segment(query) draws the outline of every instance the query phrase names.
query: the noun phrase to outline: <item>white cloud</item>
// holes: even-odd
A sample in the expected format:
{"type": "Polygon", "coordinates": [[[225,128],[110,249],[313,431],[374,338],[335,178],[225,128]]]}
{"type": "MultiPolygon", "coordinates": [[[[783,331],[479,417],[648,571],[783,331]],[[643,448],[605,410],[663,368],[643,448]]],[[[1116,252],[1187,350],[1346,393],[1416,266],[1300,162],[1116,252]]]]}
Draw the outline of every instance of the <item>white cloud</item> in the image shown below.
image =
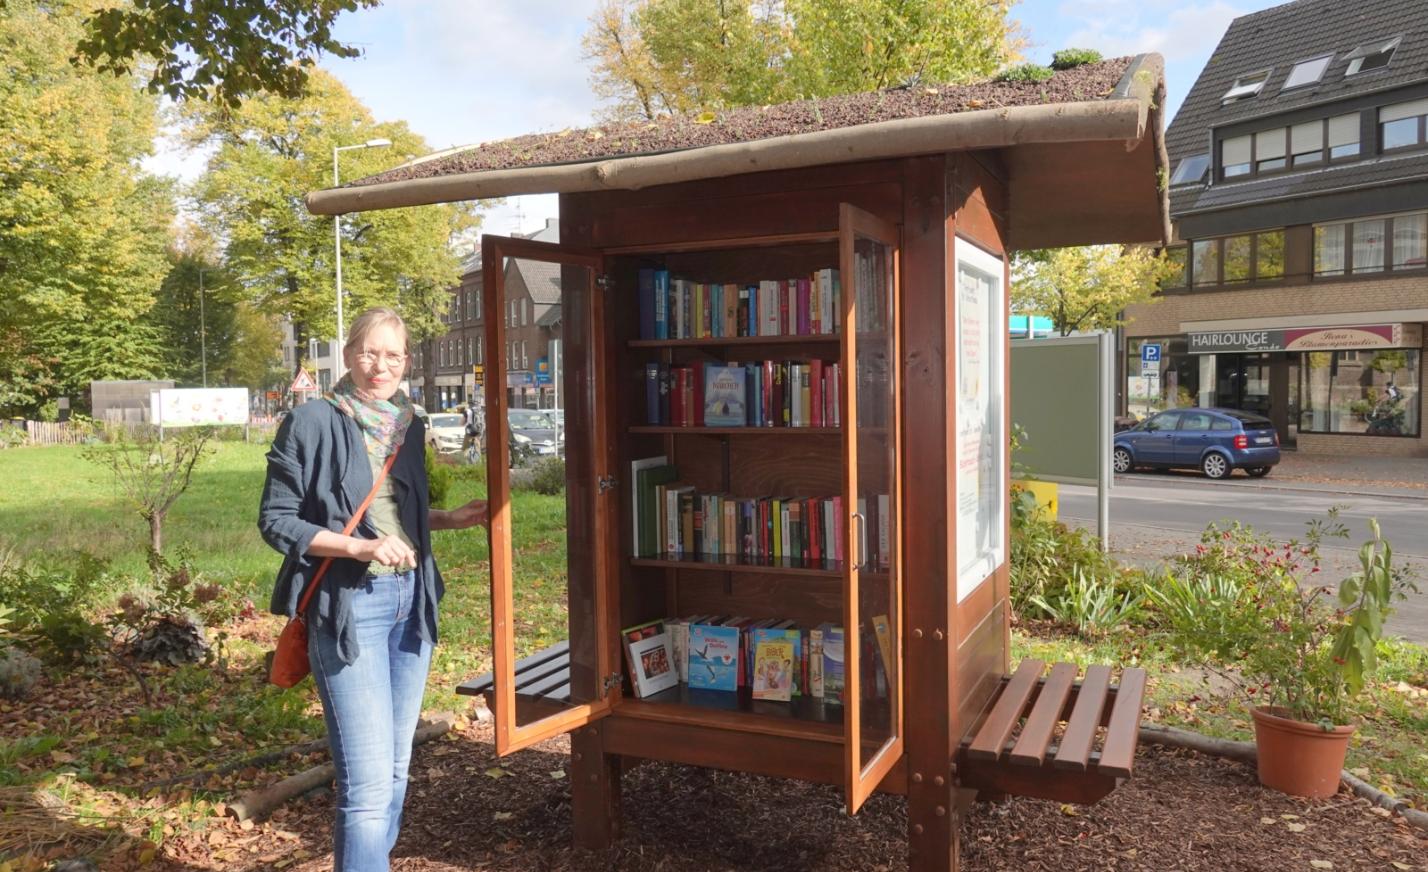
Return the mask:
{"type": "Polygon", "coordinates": [[[1095,47],[1108,57],[1159,51],[1170,65],[1178,61],[1207,58],[1233,19],[1248,11],[1220,0],[1190,6],[1160,2],[1136,2],[1132,0],[1093,0],[1093,3],[1062,7],[1067,17],[1080,21],[1080,27],[1070,35],[1068,45],[1095,47]]]}

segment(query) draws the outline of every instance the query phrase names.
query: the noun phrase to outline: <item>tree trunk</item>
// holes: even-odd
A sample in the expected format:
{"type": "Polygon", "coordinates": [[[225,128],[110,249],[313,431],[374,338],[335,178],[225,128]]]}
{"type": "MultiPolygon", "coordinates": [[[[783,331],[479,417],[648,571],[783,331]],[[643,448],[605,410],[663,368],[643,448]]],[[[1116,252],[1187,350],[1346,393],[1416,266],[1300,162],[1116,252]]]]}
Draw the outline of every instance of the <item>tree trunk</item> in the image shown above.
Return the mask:
{"type": "Polygon", "coordinates": [[[162,554],[162,536],[163,512],[155,512],[149,516],[151,543],[151,548],[154,554],[162,554]]]}

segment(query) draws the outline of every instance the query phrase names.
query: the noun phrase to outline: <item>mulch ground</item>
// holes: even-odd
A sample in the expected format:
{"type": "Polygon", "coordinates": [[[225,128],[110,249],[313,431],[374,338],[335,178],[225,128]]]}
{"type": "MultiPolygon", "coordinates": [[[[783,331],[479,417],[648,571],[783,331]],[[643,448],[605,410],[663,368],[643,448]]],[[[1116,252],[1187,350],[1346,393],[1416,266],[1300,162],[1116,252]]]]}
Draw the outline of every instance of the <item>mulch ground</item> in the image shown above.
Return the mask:
{"type": "MultiPolygon", "coordinates": [[[[416,749],[402,837],[392,867],[403,872],[463,870],[700,870],[901,870],[906,868],[906,803],[898,797],[876,796],[854,818],[843,815],[841,791],[831,787],[664,764],[644,764],[623,778],[623,832],[612,850],[594,853],[571,849],[571,813],[566,741],[557,739],[500,761],[492,754],[489,725],[470,723],[447,737],[416,749]]],[[[1245,870],[1428,870],[1428,837],[1346,792],[1312,803],[1259,788],[1251,767],[1195,754],[1142,745],[1134,778],[1099,804],[1083,808],[1025,799],[975,807],[962,829],[963,870],[1245,870]]],[[[308,872],[329,869],[332,794],[321,790],[286,807],[272,820],[244,830],[231,823],[221,839],[227,860],[214,861],[212,839],[168,841],[155,868],[169,870],[226,869],[284,869],[308,872]]]]}

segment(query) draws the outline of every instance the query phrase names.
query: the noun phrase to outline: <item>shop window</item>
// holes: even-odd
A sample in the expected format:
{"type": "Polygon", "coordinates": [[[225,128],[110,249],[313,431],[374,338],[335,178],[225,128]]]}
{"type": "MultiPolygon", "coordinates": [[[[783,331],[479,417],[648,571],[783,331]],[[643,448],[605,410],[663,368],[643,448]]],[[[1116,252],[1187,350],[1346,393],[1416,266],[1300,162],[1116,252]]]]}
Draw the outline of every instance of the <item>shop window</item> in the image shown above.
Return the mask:
{"type": "Polygon", "coordinates": [[[1227,283],[1246,281],[1251,277],[1251,236],[1226,237],[1222,242],[1223,248],[1223,281],[1227,283]]]}
{"type": "Polygon", "coordinates": [[[1316,276],[1338,276],[1350,274],[1370,274],[1422,269],[1428,262],[1428,213],[1414,213],[1318,226],[1314,230],[1314,259],[1316,276]]]}
{"type": "Polygon", "coordinates": [[[1193,259],[1192,274],[1195,287],[1208,286],[1218,284],[1220,279],[1218,240],[1201,240],[1193,242],[1193,259]]]}
{"type": "Polygon", "coordinates": [[[1284,274],[1284,234],[1281,229],[1257,234],[1255,244],[1255,277],[1262,280],[1282,278],[1284,274]]]}
{"type": "Polygon", "coordinates": [[[1343,433],[1391,436],[1418,436],[1421,431],[1421,352],[1410,349],[1390,349],[1362,352],[1310,352],[1302,355],[1300,393],[1301,397],[1300,432],[1343,433]]]}

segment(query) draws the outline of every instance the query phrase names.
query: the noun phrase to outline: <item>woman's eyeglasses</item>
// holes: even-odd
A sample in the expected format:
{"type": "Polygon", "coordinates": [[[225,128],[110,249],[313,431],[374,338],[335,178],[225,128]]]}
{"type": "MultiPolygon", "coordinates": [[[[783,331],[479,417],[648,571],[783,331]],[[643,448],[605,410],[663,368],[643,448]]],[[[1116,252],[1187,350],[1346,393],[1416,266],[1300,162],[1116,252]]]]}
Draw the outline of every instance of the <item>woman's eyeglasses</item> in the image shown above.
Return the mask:
{"type": "Polygon", "coordinates": [[[388,353],[363,350],[356,355],[356,360],[364,366],[370,366],[374,363],[389,369],[393,369],[403,366],[407,359],[407,355],[403,353],[388,353]]]}

